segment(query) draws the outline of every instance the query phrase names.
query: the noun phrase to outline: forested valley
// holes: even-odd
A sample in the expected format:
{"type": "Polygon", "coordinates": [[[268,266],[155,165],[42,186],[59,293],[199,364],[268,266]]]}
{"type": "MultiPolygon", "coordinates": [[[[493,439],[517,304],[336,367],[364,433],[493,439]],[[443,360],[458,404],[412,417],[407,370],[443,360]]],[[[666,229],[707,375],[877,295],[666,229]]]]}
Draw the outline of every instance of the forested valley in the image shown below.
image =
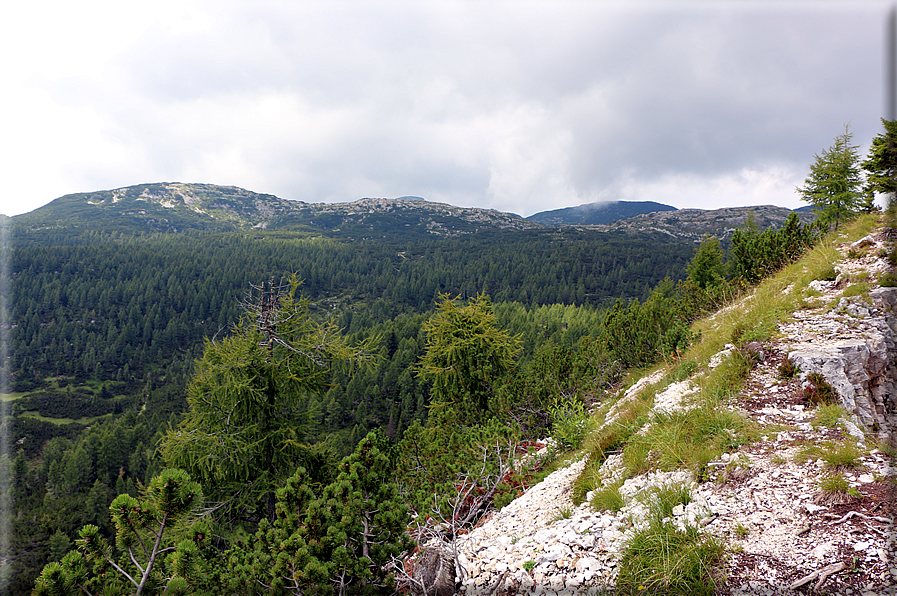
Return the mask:
{"type": "Polygon", "coordinates": [[[15,477],[14,593],[28,593],[45,562],[59,559],[71,546],[82,524],[96,524],[105,534],[111,532],[108,504],[121,492],[135,496],[163,466],[157,447],[164,431],[177,425],[186,408],[186,385],[204,348],[204,338],[220,340],[230,335],[243,316],[252,286],[279,283],[295,272],[313,320],[331,320],[351,342],[370,340],[378,357],[373,365],[353,370],[334,370],[324,391],[308,395],[301,408],[309,414],[302,442],[327,444],[338,456],[347,455],[371,429],[379,428],[395,442],[414,421],[426,421],[431,384],[413,370],[425,348],[424,326],[442,293],[465,298],[485,294],[491,298],[500,327],[521,340],[520,366],[547,344],[573,349],[582,338],[599,333],[604,310],[617,300],[644,299],[662,278],[681,279],[695,246],[662,237],[632,237],[579,230],[497,231],[411,244],[397,244],[308,238],[281,232],[135,235],[94,231],[63,235],[51,230],[14,229],[12,340],[13,366],[12,399],[15,477]]]}

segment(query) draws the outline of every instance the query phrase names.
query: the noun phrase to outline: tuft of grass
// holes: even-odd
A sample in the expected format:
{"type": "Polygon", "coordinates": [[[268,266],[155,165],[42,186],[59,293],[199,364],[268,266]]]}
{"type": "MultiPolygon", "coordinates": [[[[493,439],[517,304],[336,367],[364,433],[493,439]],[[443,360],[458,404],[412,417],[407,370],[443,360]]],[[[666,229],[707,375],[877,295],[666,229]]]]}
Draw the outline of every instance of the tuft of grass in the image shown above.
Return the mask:
{"type": "Polygon", "coordinates": [[[698,380],[698,384],[701,389],[701,394],[705,402],[703,407],[715,408],[738,391],[749,374],[755,363],[753,360],[740,351],[735,351],[708,375],[698,380]]]}
{"type": "Polygon", "coordinates": [[[822,478],[818,483],[821,490],[828,493],[847,493],[850,488],[849,484],[845,477],[841,474],[832,474],[822,478]]]}
{"type": "Polygon", "coordinates": [[[785,358],[778,368],[778,373],[781,378],[785,379],[789,379],[794,378],[798,374],[799,370],[795,365],[789,358],[785,358]]]}
{"type": "Polygon", "coordinates": [[[749,424],[741,415],[725,409],[697,408],[687,411],[656,415],[652,424],[640,434],[633,436],[623,452],[623,461],[629,473],[634,475],[655,469],[670,470],[680,468],[689,469],[700,478],[706,477],[709,462],[747,442],[755,432],[749,424]]]}
{"type": "Polygon", "coordinates": [[[622,450],[632,436],[647,422],[655,392],[646,390],[641,393],[638,398],[627,404],[625,409],[620,412],[615,422],[606,426],[599,432],[594,432],[584,439],[582,448],[589,455],[589,459],[583,471],[574,482],[572,500],[577,506],[585,500],[585,495],[590,491],[598,489],[601,485],[600,468],[609,453],[622,450]]]}
{"type": "Polygon", "coordinates": [[[819,501],[829,503],[841,502],[846,498],[858,498],[862,496],[854,487],[851,487],[845,477],[841,473],[836,473],[825,476],[821,479],[817,483],[821,491],[819,501]]]}
{"type": "Polygon", "coordinates": [[[811,459],[822,459],[827,467],[837,469],[861,467],[860,458],[865,454],[851,441],[838,442],[826,441],[821,443],[805,447],[799,451],[795,458],[796,463],[804,463],[811,459]]]}
{"type": "Polygon", "coordinates": [[[528,560],[523,563],[523,567],[526,571],[531,572],[535,566],[535,561],[531,560],[528,560]]]}
{"type": "Polygon", "coordinates": [[[605,458],[603,453],[593,451],[583,470],[575,480],[573,485],[571,498],[575,506],[578,506],[585,501],[586,495],[589,491],[595,490],[601,486],[601,479],[600,470],[605,458]]]}
{"type": "Polygon", "coordinates": [[[563,519],[571,519],[573,511],[571,507],[563,507],[556,510],[549,523],[554,523],[563,519]]]}
{"type": "Polygon", "coordinates": [[[820,404],[815,411],[815,423],[820,426],[831,427],[837,427],[841,418],[846,416],[846,411],[839,403],[832,404],[820,404]]]}
{"type": "Polygon", "coordinates": [[[735,526],[734,531],[736,536],[741,539],[746,538],[749,534],[749,529],[740,523],[735,526]]]}
{"type": "Polygon", "coordinates": [[[897,273],[891,272],[882,273],[879,279],[879,285],[882,287],[893,287],[897,286],[897,273]]]}
{"type": "Polygon", "coordinates": [[[657,522],[661,522],[665,519],[673,517],[673,508],[678,504],[686,505],[691,502],[691,492],[688,486],[682,485],[669,484],[667,485],[656,486],[649,492],[649,498],[651,501],[651,514],[657,522]]]}
{"type": "Polygon", "coordinates": [[[682,532],[673,522],[661,523],[654,521],[647,528],[635,534],[624,549],[617,581],[617,593],[629,595],[644,594],[659,594],[679,596],[711,596],[716,593],[720,573],[719,568],[724,556],[724,545],[721,539],[702,533],[696,528],[689,526],[682,532]]]}
{"type": "Polygon", "coordinates": [[[857,296],[868,296],[871,289],[870,284],[865,282],[857,282],[859,283],[854,283],[846,287],[842,292],[841,297],[847,298],[857,296]]]}
{"type": "Polygon", "coordinates": [[[837,277],[837,273],[834,268],[834,267],[830,265],[819,273],[816,279],[822,281],[834,281],[837,277]]]}
{"type": "Polygon", "coordinates": [[[622,509],[625,503],[622,495],[619,490],[622,485],[622,480],[598,489],[594,494],[590,503],[593,508],[598,511],[603,511],[616,512],[622,509]]]}
{"type": "Polygon", "coordinates": [[[698,371],[698,366],[696,362],[692,361],[684,361],[679,364],[674,371],[671,378],[673,382],[681,382],[693,376],[698,371]]]}

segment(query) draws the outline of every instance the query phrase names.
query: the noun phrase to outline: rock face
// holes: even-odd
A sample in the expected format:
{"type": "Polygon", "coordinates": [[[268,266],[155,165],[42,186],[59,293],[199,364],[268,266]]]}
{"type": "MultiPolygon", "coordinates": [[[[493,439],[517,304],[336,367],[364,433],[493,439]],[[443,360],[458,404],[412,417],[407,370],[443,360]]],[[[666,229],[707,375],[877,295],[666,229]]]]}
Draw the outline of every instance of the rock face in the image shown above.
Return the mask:
{"type": "MultiPolygon", "coordinates": [[[[895,437],[895,353],[897,290],[883,287],[845,299],[840,294],[864,272],[880,273],[886,263],[879,257],[847,258],[839,264],[842,278],[836,282],[812,282],[818,294],[814,307],[796,312],[793,319],[779,325],[779,334],[759,347],[764,355],[728,407],[745,415],[759,428],[762,438],[708,463],[709,475],[700,482],[688,471],[652,472],[620,482],[623,468],[621,455],[609,455],[598,473],[604,487],[617,481],[622,504],[618,511],[597,511],[590,504],[592,492],[580,506],[572,504],[572,486],[587,462],[578,460],[556,471],[456,541],[460,571],[454,579],[459,594],[605,594],[613,591],[626,541],[647,523],[649,501],[658,486],[684,487],[690,496],[688,504],[674,507],[670,521],[681,527],[694,526],[725,540],[729,555],[718,595],[839,594],[852,595],[897,594],[897,469],[891,458],[868,441],[872,432],[879,441],[895,437]],[[849,418],[832,427],[818,424],[815,412],[805,404],[802,378],[783,379],[777,369],[787,356],[800,368],[802,377],[819,371],[836,390],[849,418]],[[844,445],[857,450],[853,466],[833,469],[824,459],[825,451],[807,451],[807,446],[844,445]],[[838,473],[850,491],[833,495],[821,489],[819,484],[838,473]]],[[[687,409],[698,403],[700,388],[687,379],[660,389],[654,400],[656,412],[687,409]]],[[[625,402],[663,382],[663,369],[635,384],[605,416],[609,425],[625,402]]],[[[728,347],[709,360],[716,366],[735,352],[728,347]]],[[[880,252],[878,244],[866,254],[880,252]]]]}
{"type": "Polygon", "coordinates": [[[788,354],[788,358],[800,369],[802,380],[812,373],[821,374],[838,393],[841,403],[847,411],[855,414],[864,431],[874,433],[880,441],[897,444],[897,346],[897,288],[890,287],[871,290],[869,298],[873,305],[864,304],[862,299],[856,300],[841,298],[833,311],[818,313],[796,313],[798,322],[783,327],[784,332],[793,332],[798,342],[788,354]]]}

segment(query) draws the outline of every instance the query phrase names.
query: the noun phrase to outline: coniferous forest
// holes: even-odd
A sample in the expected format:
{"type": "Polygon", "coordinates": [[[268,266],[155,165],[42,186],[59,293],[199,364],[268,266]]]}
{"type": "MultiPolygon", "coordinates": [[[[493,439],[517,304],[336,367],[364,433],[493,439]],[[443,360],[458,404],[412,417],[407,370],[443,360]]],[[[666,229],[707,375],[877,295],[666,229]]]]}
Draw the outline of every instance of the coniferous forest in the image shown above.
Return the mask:
{"type": "Polygon", "coordinates": [[[413,243],[348,241],[264,231],[178,234],[131,234],[93,230],[74,233],[13,227],[15,247],[11,267],[14,295],[12,317],[14,471],[16,475],[13,592],[28,593],[45,562],[59,559],[74,544],[79,527],[93,523],[110,536],[109,502],[122,492],[135,496],[164,465],[158,453],[160,437],[179,422],[187,407],[186,388],[207,340],[228,338],[242,319],[254,286],[282,282],[293,273],[302,281],[298,291],[309,303],[309,316],[317,321],[331,320],[351,342],[369,341],[378,358],[365,368],[331,370],[324,390],[303,395],[301,407],[308,415],[300,440],[313,445],[323,441],[339,456],[347,455],[371,429],[382,429],[387,438],[397,442],[412,423],[426,421],[431,383],[413,370],[427,342],[424,327],[442,293],[463,298],[489,295],[500,327],[521,340],[520,365],[549,343],[571,349],[600,330],[603,311],[617,300],[645,299],[663,278],[681,279],[695,246],[660,236],[639,238],[574,229],[500,230],[413,243]]]}

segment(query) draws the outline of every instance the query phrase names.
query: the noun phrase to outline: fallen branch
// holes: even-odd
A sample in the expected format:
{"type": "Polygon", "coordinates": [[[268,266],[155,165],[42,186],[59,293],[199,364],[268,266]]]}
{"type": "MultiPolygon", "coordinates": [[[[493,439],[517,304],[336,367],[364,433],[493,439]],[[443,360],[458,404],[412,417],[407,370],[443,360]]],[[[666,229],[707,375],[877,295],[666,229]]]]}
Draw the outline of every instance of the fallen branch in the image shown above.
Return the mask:
{"type": "Polygon", "coordinates": [[[798,580],[790,585],[790,589],[793,590],[806,584],[818,578],[818,580],[814,587],[814,590],[818,590],[827,578],[831,575],[847,568],[846,563],[840,562],[828,566],[814,572],[798,580]]]}
{"type": "Polygon", "coordinates": [[[505,579],[509,572],[506,570],[501,576],[489,592],[487,596],[493,596],[497,591],[504,583],[505,579]]]}
{"type": "Polygon", "coordinates": [[[883,537],[887,538],[889,536],[883,531],[878,529],[867,523],[865,524],[864,524],[866,528],[882,536],[883,537]]]}
{"type": "MultiPolygon", "coordinates": [[[[889,518],[877,516],[869,516],[856,511],[849,511],[846,515],[832,523],[837,524],[842,523],[853,517],[860,517],[867,520],[877,521],[888,524],[893,523],[893,519],[889,518]]],[[[826,517],[836,517],[835,515],[827,514],[826,517]]]]}

